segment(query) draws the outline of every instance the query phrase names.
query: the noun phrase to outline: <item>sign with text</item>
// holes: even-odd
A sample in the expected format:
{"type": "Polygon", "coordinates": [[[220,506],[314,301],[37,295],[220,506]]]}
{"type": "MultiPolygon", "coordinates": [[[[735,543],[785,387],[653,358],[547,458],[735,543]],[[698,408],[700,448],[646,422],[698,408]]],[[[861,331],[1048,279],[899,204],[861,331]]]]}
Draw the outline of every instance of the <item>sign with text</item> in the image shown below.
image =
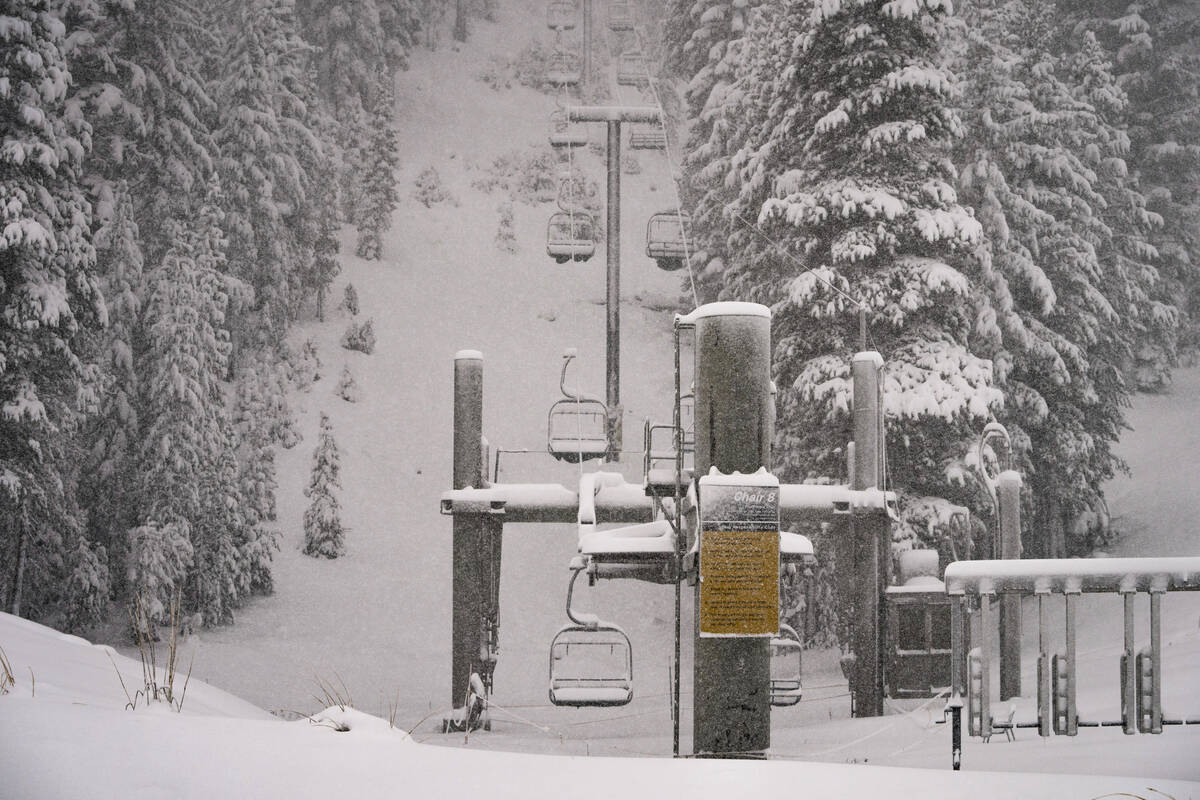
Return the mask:
{"type": "Polygon", "coordinates": [[[700,479],[700,635],[711,637],[762,637],[778,635],[779,591],[779,489],[776,477],[762,470],[756,474],[727,476],[716,473],[700,479]]]}

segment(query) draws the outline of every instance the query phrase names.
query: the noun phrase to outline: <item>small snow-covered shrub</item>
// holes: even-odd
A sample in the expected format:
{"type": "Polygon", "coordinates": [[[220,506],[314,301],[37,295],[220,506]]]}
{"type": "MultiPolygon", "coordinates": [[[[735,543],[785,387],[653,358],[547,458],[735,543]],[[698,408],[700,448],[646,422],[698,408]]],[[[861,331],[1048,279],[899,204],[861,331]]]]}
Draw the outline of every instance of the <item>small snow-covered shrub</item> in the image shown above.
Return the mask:
{"type": "Polygon", "coordinates": [[[299,354],[294,358],[292,374],[297,387],[301,389],[306,389],[320,379],[321,364],[314,341],[310,337],[302,345],[299,354]]]}
{"type": "Polygon", "coordinates": [[[498,248],[504,252],[515,254],[519,250],[514,231],[514,209],[511,202],[502,202],[498,208],[500,218],[495,240],[498,248]]]}
{"type": "Polygon", "coordinates": [[[522,151],[512,151],[496,158],[486,170],[486,175],[472,182],[473,187],[488,193],[498,190],[506,192],[510,200],[532,205],[551,201],[556,197],[558,184],[556,160],[553,154],[542,149],[522,151]]]}
{"type": "Polygon", "coordinates": [[[342,305],[351,316],[356,316],[359,312],[359,301],[357,292],[352,283],[347,283],[344,290],[344,295],[342,305]]]}
{"type": "Polygon", "coordinates": [[[348,402],[358,402],[361,397],[361,391],[351,372],[348,364],[344,366],[337,388],[338,395],[348,402]]]}
{"type": "Polygon", "coordinates": [[[451,205],[458,206],[459,202],[443,184],[439,172],[432,166],[428,166],[419,174],[414,183],[415,187],[412,197],[422,203],[425,207],[429,208],[436,204],[447,202],[451,205]]]}
{"type": "Polygon", "coordinates": [[[168,604],[192,565],[194,552],[190,539],[190,527],[183,521],[161,524],[151,521],[128,532],[129,561],[126,576],[133,593],[141,598],[141,611],[146,621],[153,623],[164,621],[168,604]]]}
{"type": "Polygon", "coordinates": [[[369,318],[361,325],[352,321],[341,338],[341,344],[344,348],[369,354],[373,353],[376,342],[373,326],[373,320],[369,318]]]}
{"type": "Polygon", "coordinates": [[[507,60],[496,56],[492,56],[485,67],[476,75],[477,79],[495,91],[501,91],[512,87],[512,79],[511,66],[507,60]]]}
{"type": "Polygon", "coordinates": [[[66,626],[70,631],[87,624],[99,620],[105,609],[110,593],[110,581],[106,549],[101,545],[92,546],[83,536],[79,536],[69,561],[71,568],[65,589],[67,601],[67,613],[66,626]]]}
{"type": "Polygon", "coordinates": [[[515,79],[520,85],[540,90],[546,87],[546,66],[552,53],[552,48],[543,42],[535,40],[522,50],[510,64],[515,79]]]}

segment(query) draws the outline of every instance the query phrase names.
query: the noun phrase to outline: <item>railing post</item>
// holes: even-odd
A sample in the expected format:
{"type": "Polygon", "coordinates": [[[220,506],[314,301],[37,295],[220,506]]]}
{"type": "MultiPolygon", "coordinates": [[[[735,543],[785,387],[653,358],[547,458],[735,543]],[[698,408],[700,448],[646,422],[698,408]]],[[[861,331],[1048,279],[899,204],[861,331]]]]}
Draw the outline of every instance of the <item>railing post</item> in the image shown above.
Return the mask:
{"type": "Polygon", "coordinates": [[[1131,735],[1137,733],[1137,714],[1136,693],[1137,679],[1134,618],[1134,606],[1136,598],[1136,592],[1132,590],[1122,591],[1124,619],[1124,651],[1121,657],[1121,700],[1122,726],[1124,734],[1131,735]]]}
{"type": "MultiPolygon", "coordinates": [[[[1051,669],[1049,648],[1048,591],[1038,591],[1037,595],[1038,607],[1038,630],[1039,652],[1037,667],[1037,700],[1039,737],[1050,737],[1052,730],[1052,706],[1051,669]]],[[[1019,604],[1020,599],[1019,595],[1013,595],[1019,604]]]]}
{"type": "MultiPolygon", "coordinates": [[[[1021,618],[1022,608],[1020,595],[1015,593],[1002,593],[1000,597],[999,623],[1000,629],[1000,700],[1004,701],[1021,696],[1021,618]]],[[[1006,470],[998,475],[1000,546],[1000,559],[1019,559],[1021,555],[1021,538],[1020,503],[1021,477],[1015,470],[1006,470]]]]}
{"type": "Polygon", "coordinates": [[[1076,735],[1078,731],[1078,719],[1076,699],[1077,683],[1076,638],[1076,601],[1079,595],[1078,591],[1068,590],[1065,595],[1065,623],[1067,672],[1066,734],[1072,736],[1076,735]]]}
{"type": "MultiPolygon", "coordinates": [[[[883,633],[884,629],[882,597],[887,585],[890,561],[889,524],[886,515],[853,516],[852,527],[856,558],[854,574],[855,611],[852,642],[855,658],[851,688],[855,716],[881,716],[883,712],[883,633]]],[[[884,433],[882,422],[881,384],[882,356],[874,351],[856,353],[852,361],[854,450],[855,456],[853,490],[883,489],[884,433]]]]}

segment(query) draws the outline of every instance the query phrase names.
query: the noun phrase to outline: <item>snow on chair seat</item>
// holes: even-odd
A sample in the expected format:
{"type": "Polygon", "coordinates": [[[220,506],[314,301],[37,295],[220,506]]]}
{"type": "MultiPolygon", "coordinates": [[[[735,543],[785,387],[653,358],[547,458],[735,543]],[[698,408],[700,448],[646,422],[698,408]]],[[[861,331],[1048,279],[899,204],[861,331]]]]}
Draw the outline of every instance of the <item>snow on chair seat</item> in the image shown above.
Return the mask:
{"type": "Polygon", "coordinates": [[[574,261],[586,261],[592,257],[595,249],[594,234],[594,223],[590,215],[584,212],[573,212],[559,211],[550,216],[547,232],[547,253],[559,263],[564,263],[569,260],[574,261]]]}
{"type": "Polygon", "coordinates": [[[667,143],[665,131],[658,127],[631,130],[629,144],[630,148],[634,150],[664,150],[667,143]]]}
{"type": "Polygon", "coordinates": [[[812,565],[816,563],[814,551],[811,540],[807,536],[784,531],[780,533],[780,559],[782,563],[802,563],[808,565],[812,565]]]}
{"type": "Polygon", "coordinates": [[[549,135],[549,143],[553,148],[558,149],[578,148],[586,146],[589,142],[586,130],[567,130],[565,131],[555,131],[549,135]]]}
{"type": "Polygon", "coordinates": [[[671,525],[666,519],[652,522],[586,533],[587,528],[581,526],[579,553],[590,560],[589,572],[595,579],[633,579],[662,584],[673,583],[676,574],[675,563],[676,539],[671,525]]]}
{"type": "Polygon", "coordinates": [[[617,81],[619,85],[634,86],[642,86],[650,84],[645,58],[640,52],[628,51],[620,55],[617,71],[617,81]]]}
{"type": "Polygon", "coordinates": [[[565,398],[554,403],[548,415],[548,452],[557,459],[571,463],[604,457],[608,449],[607,432],[607,414],[603,403],[589,399],[565,398]]]}
{"type": "Polygon", "coordinates": [[[552,0],[547,9],[547,25],[549,29],[557,31],[571,30],[575,28],[576,9],[573,3],[568,0],[552,0]]]}
{"type": "Polygon", "coordinates": [[[770,648],[770,702],[772,706],[791,706],[796,704],[802,699],[802,646],[794,629],[788,625],[780,623],[780,635],[771,639],[770,648]]]}
{"type": "Polygon", "coordinates": [[[618,706],[628,704],[632,697],[632,690],[627,687],[597,687],[581,685],[576,687],[561,686],[551,689],[551,700],[553,704],[563,706],[618,706]]]}

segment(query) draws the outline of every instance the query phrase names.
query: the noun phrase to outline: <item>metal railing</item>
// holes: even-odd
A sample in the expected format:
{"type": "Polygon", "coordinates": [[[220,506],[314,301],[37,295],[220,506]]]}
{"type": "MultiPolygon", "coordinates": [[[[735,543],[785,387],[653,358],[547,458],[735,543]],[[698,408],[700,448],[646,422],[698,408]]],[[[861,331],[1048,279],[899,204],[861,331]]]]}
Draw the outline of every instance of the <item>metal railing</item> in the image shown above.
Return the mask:
{"type": "Polygon", "coordinates": [[[1161,733],[1164,725],[1200,724],[1200,718],[1164,718],[1162,706],[1161,604],[1164,593],[1175,591],[1200,591],[1200,557],[1154,558],[990,560],[954,562],[945,571],[946,591],[951,600],[952,698],[947,710],[955,712],[956,735],[961,706],[966,699],[969,735],[987,738],[996,730],[1037,726],[1039,736],[1076,735],[1079,727],[1120,726],[1125,733],[1161,733]],[[1078,599],[1082,593],[1114,593],[1123,597],[1124,646],[1120,662],[1121,719],[1116,721],[1079,720],[1076,707],[1076,612],[1078,599]],[[993,599],[1004,594],[1038,598],[1037,722],[992,721],[990,705],[990,639],[996,624],[993,599]],[[1062,595],[1065,612],[1065,650],[1051,654],[1049,623],[1050,602],[1053,595],[1062,595]],[[1135,651],[1135,597],[1148,592],[1150,646],[1135,651]],[[972,647],[969,603],[978,605],[980,642],[972,647]]]}

